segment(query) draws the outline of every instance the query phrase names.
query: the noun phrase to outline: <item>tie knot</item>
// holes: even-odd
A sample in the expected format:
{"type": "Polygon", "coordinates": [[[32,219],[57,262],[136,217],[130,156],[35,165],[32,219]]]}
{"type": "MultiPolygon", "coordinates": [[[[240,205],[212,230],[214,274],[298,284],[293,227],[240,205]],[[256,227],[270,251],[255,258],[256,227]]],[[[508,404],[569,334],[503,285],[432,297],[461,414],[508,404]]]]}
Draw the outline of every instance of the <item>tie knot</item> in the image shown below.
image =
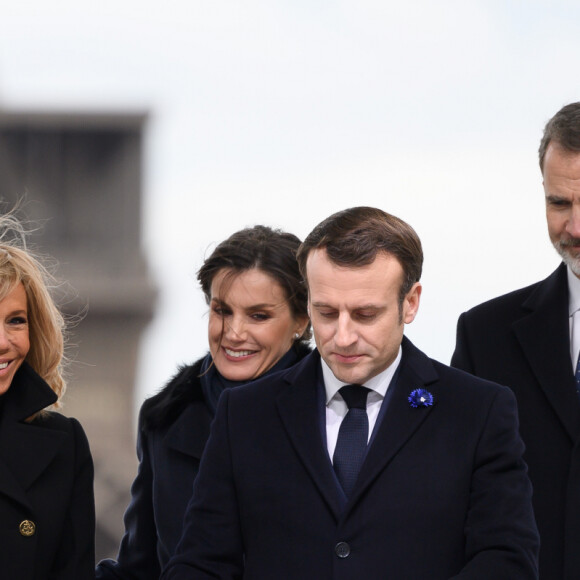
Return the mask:
{"type": "Polygon", "coordinates": [[[340,393],[347,405],[349,409],[354,408],[362,409],[366,410],[367,396],[369,392],[369,389],[361,385],[355,384],[347,385],[339,389],[340,393]]]}

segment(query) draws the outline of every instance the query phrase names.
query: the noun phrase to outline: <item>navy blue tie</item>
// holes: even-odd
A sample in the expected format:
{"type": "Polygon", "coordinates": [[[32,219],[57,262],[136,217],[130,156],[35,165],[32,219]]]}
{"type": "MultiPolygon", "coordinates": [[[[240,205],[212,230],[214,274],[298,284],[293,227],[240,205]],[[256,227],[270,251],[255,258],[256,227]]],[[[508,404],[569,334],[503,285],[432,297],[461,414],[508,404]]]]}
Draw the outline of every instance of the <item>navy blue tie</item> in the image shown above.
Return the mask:
{"type": "Polygon", "coordinates": [[[340,426],[335,450],[333,458],[333,465],[338,479],[347,497],[350,496],[355,484],[365,456],[368,439],[369,427],[366,405],[369,389],[360,385],[346,385],[339,390],[349,409],[340,426]]]}
{"type": "Polygon", "coordinates": [[[580,353],[576,365],[575,374],[576,388],[577,394],[580,398],[580,353]]]}

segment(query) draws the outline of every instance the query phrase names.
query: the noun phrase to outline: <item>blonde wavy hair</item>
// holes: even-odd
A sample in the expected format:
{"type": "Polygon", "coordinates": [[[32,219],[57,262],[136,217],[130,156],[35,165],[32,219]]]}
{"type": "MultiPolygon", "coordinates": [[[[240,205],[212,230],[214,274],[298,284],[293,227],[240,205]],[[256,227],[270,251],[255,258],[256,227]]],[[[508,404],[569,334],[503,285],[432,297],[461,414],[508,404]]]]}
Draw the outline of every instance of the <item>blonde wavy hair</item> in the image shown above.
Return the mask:
{"type": "Polygon", "coordinates": [[[4,299],[15,287],[22,283],[26,293],[28,313],[30,349],[25,359],[38,375],[44,379],[58,397],[55,407],[59,407],[61,399],[66,389],[66,382],[63,376],[62,367],[64,352],[64,336],[65,322],[50,293],[49,288],[55,281],[53,277],[35,256],[26,248],[22,227],[13,215],[7,214],[0,216],[0,300],[4,299]],[[11,231],[15,241],[7,240],[7,231],[11,231]]]}

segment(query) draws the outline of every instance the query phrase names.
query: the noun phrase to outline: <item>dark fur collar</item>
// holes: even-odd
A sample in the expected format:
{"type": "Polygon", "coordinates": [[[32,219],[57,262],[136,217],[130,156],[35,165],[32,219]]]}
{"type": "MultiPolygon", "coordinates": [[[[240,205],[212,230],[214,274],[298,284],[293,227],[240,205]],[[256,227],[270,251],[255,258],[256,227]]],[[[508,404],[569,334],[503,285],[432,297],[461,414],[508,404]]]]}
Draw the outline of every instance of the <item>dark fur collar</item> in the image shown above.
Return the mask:
{"type": "MultiPolygon", "coordinates": [[[[140,428],[147,430],[163,428],[173,423],[187,405],[196,402],[204,402],[201,386],[200,378],[202,363],[205,357],[198,360],[194,364],[181,366],[175,376],[155,395],[146,400],[142,406],[140,416],[140,428]]],[[[312,351],[309,346],[300,343],[295,346],[300,361],[312,351]]]]}

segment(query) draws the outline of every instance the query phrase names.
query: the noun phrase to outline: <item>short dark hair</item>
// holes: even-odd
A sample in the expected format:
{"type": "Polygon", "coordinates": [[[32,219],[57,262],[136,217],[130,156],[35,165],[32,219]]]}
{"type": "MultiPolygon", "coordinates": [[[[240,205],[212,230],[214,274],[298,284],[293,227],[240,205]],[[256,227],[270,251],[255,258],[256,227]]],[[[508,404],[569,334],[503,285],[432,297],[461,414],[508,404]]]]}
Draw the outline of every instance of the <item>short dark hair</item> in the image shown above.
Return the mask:
{"type": "MultiPolygon", "coordinates": [[[[295,257],[301,240],[293,234],[261,225],[257,225],[236,232],[218,245],[196,273],[208,305],[211,300],[211,285],[216,274],[223,269],[228,269],[235,275],[254,268],[261,270],[276,280],[283,290],[294,318],[307,317],[307,291],[295,257]]],[[[309,326],[300,339],[307,342],[311,337],[309,326]]]]}
{"type": "Polygon", "coordinates": [[[580,102],[574,102],[563,107],[547,122],[539,148],[539,160],[540,168],[543,172],[545,155],[549,144],[553,141],[569,152],[580,152],[580,102]]]}
{"type": "Polygon", "coordinates": [[[360,206],[351,208],[335,213],[316,226],[300,246],[297,257],[300,270],[307,283],[306,262],[311,251],[318,249],[325,249],[328,257],[335,264],[346,267],[358,267],[371,264],[380,251],[394,256],[403,267],[403,281],[399,293],[399,304],[402,305],[404,299],[414,284],[420,280],[423,261],[423,254],[420,239],[412,227],[402,220],[377,208],[360,206]]]}

